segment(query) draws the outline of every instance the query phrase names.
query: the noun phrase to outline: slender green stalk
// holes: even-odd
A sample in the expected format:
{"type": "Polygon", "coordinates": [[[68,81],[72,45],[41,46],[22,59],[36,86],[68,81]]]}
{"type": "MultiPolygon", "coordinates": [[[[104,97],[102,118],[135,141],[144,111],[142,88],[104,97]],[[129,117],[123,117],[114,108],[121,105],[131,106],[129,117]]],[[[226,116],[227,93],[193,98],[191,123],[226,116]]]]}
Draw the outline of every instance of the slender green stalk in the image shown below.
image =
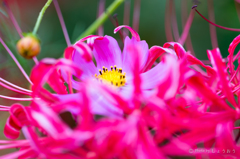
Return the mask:
{"type": "Polygon", "coordinates": [[[94,23],[90,26],[88,27],[86,31],[81,34],[77,39],[76,41],[77,41],[83,38],[84,37],[85,37],[92,34],[96,31],[99,26],[100,26],[108,19],[109,15],[110,15],[125,1],[123,0],[115,0],[107,9],[104,13],[102,13],[100,17],[94,21],[94,23]]]}
{"type": "Polygon", "coordinates": [[[43,16],[46,10],[50,5],[52,1],[53,0],[48,0],[40,12],[36,23],[32,33],[35,34],[37,33],[39,27],[43,16]]]}

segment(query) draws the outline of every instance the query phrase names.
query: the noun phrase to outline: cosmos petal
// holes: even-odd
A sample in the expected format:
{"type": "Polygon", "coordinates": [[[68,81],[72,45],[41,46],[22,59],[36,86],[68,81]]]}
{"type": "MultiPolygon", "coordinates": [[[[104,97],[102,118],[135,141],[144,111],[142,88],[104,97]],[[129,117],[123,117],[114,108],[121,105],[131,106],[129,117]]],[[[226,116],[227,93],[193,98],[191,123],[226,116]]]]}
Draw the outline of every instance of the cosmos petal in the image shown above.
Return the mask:
{"type": "Polygon", "coordinates": [[[168,74],[169,69],[170,69],[168,65],[167,65],[162,62],[161,62],[154,67],[146,72],[145,72],[141,74],[140,73],[141,80],[142,78],[142,83],[141,88],[144,89],[150,89],[154,88],[162,81],[166,79],[166,75],[168,74]]]}
{"type": "Polygon", "coordinates": [[[93,54],[96,60],[97,66],[98,69],[102,69],[103,66],[109,69],[110,71],[110,66],[114,66],[115,65],[118,67],[122,67],[122,62],[121,51],[116,40],[113,38],[109,36],[104,36],[104,38],[102,39],[96,39],[94,40],[93,49],[93,54]]]}
{"type": "Polygon", "coordinates": [[[125,39],[123,53],[122,58],[123,56],[123,72],[126,72],[126,77],[130,76],[131,78],[132,74],[132,70],[131,70],[133,66],[132,67],[132,63],[134,56],[132,55],[138,54],[138,58],[140,61],[140,66],[139,71],[141,71],[144,67],[147,61],[149,53],[148,48],[148,43],[147,45],[146,41],[138,41],[134,38],[130,39],[131,38],[127,37],[125,39]],[[136,52],[137,51],[139,52],[136,52]]]}
{"type": "Polygon", "coordinates": [[[83,79],[83,80],[91,77],[97,73],[98,73],[98,71],[95,65],[92,61],[88,62],[87,62],[82,58],[80,54],[76,53],[76,50],[73,54],[73,55],[72,59],[74,63],[80,67],[83,71],[83,73],[81,77],[77,77],[77,78],[82,79],[83,79]]]}

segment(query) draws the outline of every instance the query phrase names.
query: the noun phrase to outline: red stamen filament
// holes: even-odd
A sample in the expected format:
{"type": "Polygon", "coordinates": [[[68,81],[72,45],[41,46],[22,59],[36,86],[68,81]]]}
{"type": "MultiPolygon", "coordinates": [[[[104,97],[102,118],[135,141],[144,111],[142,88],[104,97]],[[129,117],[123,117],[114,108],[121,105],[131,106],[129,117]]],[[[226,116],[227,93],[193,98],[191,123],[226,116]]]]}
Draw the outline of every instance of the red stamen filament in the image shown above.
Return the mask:
{"type": "Polygon", "coordinates": [[[63,32],[67,45],[70,46],[71,44],[69,36],[67,30],[64,20],[62,15],[61,10],[57,1],[58,0],[53,0],[54,5],[59,19],[63,32]]]}
{"type": "MultiPolygon", "coordinates": [[[[17,22],[17,21],[12,12],[8,5],[7,1],[5,1],[6,8],[10,18],[12,22],[20,37],[23,38],[22,31],[20,27],[17,22]]],[[[37,63],[38,65],[38,60],[36,56],[34,57],[33,58],[33,59],[36,65],[37,63]]]]}
{"type": "MultiPolygon", "coordinates": [[[[210,34],[212,45],[213,48],[217,48],[218,46],[217,36],[216,32],[216,28],[212,25],[208,26],[210,27],[210,34]]],[[[214,9],[213,4],[213,0],[208,0],[208,8],[209,18],[214,24],[215,22],[214,9]]]]}
{"type": "Polygon", "coordinates": [[[134,2],[134,6],[133,21],[133,29],[137,32],[138,32],[139,26],[140,12],[140,10],[141,0],[135,0],[134,2]]]}
{"type": "Polygon", "coordinates": [[[0,108],[10,109],[11,106],[8,106],[0,105],[0,108]]]}
{"type": "Polygon", "coordinates": [[[193,6],[192,9],[196,9],[194,10],[205,20],[211,24],[219,28],[231,31],[240,32],[240,29],[233,28],[229,28],[227,27],[221,26],[212,22],[203,16],[196,8],[196,6],[193,6]]]}
{"type": "MultiPolygon", "coordinates": [[[[100,0],[99,3],[97,17],[100,17],[103,12],[104,12],[105,6],[105,0],[100,0]]],[[[99,36],[104,36],[104,29],[102,24],[98,29],[97,31],[99,36]]]]}
{"type": "Polygon", "coordinates": [[[20,90],[24,92],[26,92],[30,94],[32,91],[26,89],[13,84],[7,81],[0,77],[0,81],[5,82],[3,83],[7,84],[12,87],[20,90]]]}
{"type": "MultiPolygon", "coordinates": [[[[117,14],[112,15],[114,16],[109,16],[110,20],[115,27],[118,27],[119,25],[118,19],[117,18],[117,14]]],[[[118,32],[121,39],[124,44],[123,34],[121,29],[119,32],[118,32]]]]}
{"type": "MultiPolygon", "coordinates": [[[[124,6],[124,13],[123,24],[125,25],[129,25],[130,17],[131,3],[131,1],[130,0],[126,0],[124,6]]],[[[123,30],[123,34],[124,40],[127,35],[128,37],[128,32],[124,31],[123,30]]]]}
{"type": "Polygon", "coordinates": [[[0,111],[9,111],[11,109],[8,109],[0,108],[0,111]]]}
{"type": "Polygon", "coordinates": [[[32,86],[33,84],[27,74],[22,67],[14,55],[7,46],[1,38],[0,37],[0,42],[1,42],[3,46],[7,51],[14,61],[15,62],[22,73],[32,86]]]}
{"type": "Polygon", "coordinates": [[[167,41],[174,41],[173,38],[172,32],[171,29],[171,24],[170,20],[172,7],[170,2],[168,0],[166,4],[165,17],[165,29],[167,41]]]}
{"type": "Polygon", "coordinates": [[[16,91],[14,92],[20,93],[25,95],[29,95],[29,96],[32,94],[25,92],[21,91],[11,87],[1,82],[0,81],[0,85],[6,88],[7,89],[11,90],[12,91],[16,91]]]}
{"type": "Polygon", "coordinates": [[[181,37],[178,42],[183,45],[185,42],[189,33],[190,28],[193,20],[194,18],[194,13],[196,13],[191,11],[190,15],[189,16],[185,26],[182,34],[181,37]]]}
{"type": "Polygon", "coordinates": [[[32,98],[20,98],[12,97],[1,95],[0,94],[0,98],[8,99],[12,100],[25,101],[31,101],[34,99],[32,98]]]}
{"type": "Polygon", "coordinates": [[[68,85],[69,89],[69,93],[72,94],[73,94],[72,81],[71,76],[72,78],[72,76],[71,72],[68,72],[68,80],[69,84],[68,85]]]}
{"type": "MultiPolygon", "coordinates": [[[[191,14],[192,14],[192,11],[188,17],[188,12],[186,4],[187,2],[187,0],[183,0],[181,4],[181,12],[182,26],[184,29],[185,31],[185,25],[188,24],[189,19],[191,14]]],[[[189,32],[186,38],[186,42],[185,43],[187,50],[189,50],[192,55],[196,57],[196,55],[195,55],[191,40],[190,33],[191,32],[189,32]]],[[[182,37],[181,35],[181,39],[182,41],[182,37]]],[[[195,13],[194,10],[193,12],[195,13]]]]}
{"type": "Polygon", "coordinates": [[[171,18],[170,16],[172,23],[171,22],[172,26],[173,34],[176,42],[177,41],[179,40],[179,33],[177,20],[176,15],[175,4],[173,0],[170,0],[170,5],[172,6],[171,9],[171,18]]]}
{"type": "Polygon", "coordinates": [[[234,73],[229,82],[231,82],[234,78],[236,75],[238,71],[239,73],[240,67],[240,65],[234,73]]]}
{"type": "Polygon", "coordinates": [[[11,20],[16,30],[21,38],[23,37],[21,28],[19,26],[10,8],[9,7],[8,2],[6,1],[4,2],[8,13],[11,20]]]}
{"type": "MultiPolygon", "coordinates": [[[[119,25],[118,19],[116,14],[115,16],[113,16],[114,19],[116,23],[116,27],[120,26],[119,25]]],[[[120,30],[119,33],[119,35],[122,41],[124,42],[122,30],[120,30]]]]}

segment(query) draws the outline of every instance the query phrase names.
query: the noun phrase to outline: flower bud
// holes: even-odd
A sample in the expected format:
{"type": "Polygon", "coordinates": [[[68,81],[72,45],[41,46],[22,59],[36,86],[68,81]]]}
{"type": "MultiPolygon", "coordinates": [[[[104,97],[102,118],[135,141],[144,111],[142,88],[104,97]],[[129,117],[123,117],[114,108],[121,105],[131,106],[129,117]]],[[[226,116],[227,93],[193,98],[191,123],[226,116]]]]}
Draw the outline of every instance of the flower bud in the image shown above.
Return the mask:
{"type": "Polygon", "coordinates": [[[18,41],[17,45],[17,49],[21,56],[22,56],[27,59],[29,59],[33,58],[33,57],[38,55],[41,49],[39,40],[36,37],[32,36],[27,36],[22,38],[18,41]]]}

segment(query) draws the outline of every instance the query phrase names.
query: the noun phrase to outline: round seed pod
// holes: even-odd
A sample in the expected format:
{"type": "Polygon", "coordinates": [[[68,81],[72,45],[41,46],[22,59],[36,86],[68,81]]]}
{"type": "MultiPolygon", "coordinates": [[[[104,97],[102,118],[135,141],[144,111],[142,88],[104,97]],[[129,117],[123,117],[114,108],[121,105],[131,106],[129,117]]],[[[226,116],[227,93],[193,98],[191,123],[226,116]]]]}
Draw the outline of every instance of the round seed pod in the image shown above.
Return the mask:
{"type": "Polygon", "coordinates": [[[27,59],[29,59],[33,58],[33,57],[38,55],[41,49],[39,40],[33,36],[28,36],[21,38],[17,43],[17,49],[20,55],[27,59]]]}

